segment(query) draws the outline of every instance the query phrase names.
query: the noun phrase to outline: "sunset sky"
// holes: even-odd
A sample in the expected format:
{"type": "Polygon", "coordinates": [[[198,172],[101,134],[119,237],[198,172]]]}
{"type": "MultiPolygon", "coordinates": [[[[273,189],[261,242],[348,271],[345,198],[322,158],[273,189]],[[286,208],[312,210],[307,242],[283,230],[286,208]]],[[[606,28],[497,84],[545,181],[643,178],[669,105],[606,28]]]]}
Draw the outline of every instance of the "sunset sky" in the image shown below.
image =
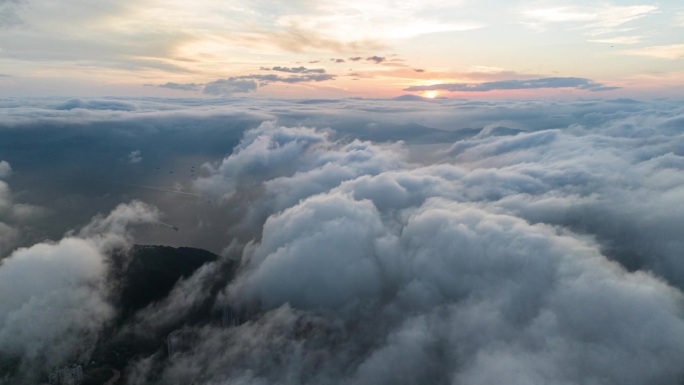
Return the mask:
{"type": "Polygon", "coordinates": [[[265,97],[394,97],[405,94],[434,97],[483,98],[676,97],[684,96],[684,3],[678,0],[647,1],[471,1],[417,0],[397,1],[325,0],[317,1],[215,0],[181,1],[141,0],[102,0],[87,2],[72,0],[0,0],[0,96],[127,96],[206,97],[238,96],[265,97]]]}
{"type": "Polygon", "coordinates": [[[0,0],[0,385],[33,385],[83,376],[85,383],[140,385],[454,385],[524,384],[684,385],[684,0],[0,0]]]}

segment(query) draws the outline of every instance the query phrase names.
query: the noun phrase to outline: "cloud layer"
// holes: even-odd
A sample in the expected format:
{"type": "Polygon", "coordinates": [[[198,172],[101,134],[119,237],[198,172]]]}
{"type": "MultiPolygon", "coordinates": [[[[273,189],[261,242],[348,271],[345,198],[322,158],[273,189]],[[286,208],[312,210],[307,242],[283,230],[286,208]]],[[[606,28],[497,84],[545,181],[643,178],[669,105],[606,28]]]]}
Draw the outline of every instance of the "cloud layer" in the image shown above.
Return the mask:
{"type": "MultiPolygon", "coordinates": [[[[629,99],[540,102],[450,100],[425,101],[365,99],[280,101],[229,99],[199,101],[128,100],[129,110],[118,103],[82,101],[73,109],[60,109],[64,102],[34,101],[32,105],[6,109],[3,129],[12,146],[22,144],[26,130],[63,127],[45,134],[50,143],[98,143],[106,137],[111,158],[102,157],[101,151],[86,153],[96,164],[110,164],[109,173],[131,178],[127,184],[79,190],[84,202],[112,203],[103,199],[143,195],[163,208],[167,217],[185,221],[172,236],[224,247],[222,260],[179,282],[169,298],[140,311],[131,330],[162,330],[211,297],[209,286],[220,292],[212,306],[217,312],[226,307],[243,310],[250,318],[238,325],[219,326],[217,319],[185,325],[192,347],[168,360],[160,353],[132,361],[125,372],[129,384],[236,383],[252,384],[541,383],[679,384],[684,378],[684,315],[682,244],[684,176],[683,108],[671,101],[643,102],[629,99]],[[178,191],[200,194],[195,201],[144,187],[177,183],[178,191]],[[239,258],[240,268],[233,282],[221,285],[222,264],[239,258]],[[130,164],[130,155],[137,152],[145,161],[130,164]]],[[[71,276],[83,278],[47,285],[68,293],[79,292],[80,285],[102,285],[101,254],[128,240],[127,224],[158,222],[160,213],[140,202],[119,206],[56,243],[42,243],[16,251],[0,265],[0,285],[25,287],[40,300],[48,295],[28,282],[11,282],[24,268],[17,261],[32,261],[31,269],[58,254],[70,270],[72,258],[88,258],[71,276]]],[[[13,185],[27,186],[24,169],[41,170],[10,150],[13,185]]],[[[21,293],[3,314],[17,314],[29,300],[21,293]]],[[[33,363],[27,343],[4,343],[33,363]]],[[[15,335],[10,316],[2,316],[0,335],[15,335]]],[[[61,328],[44,337],[49,342],[62,335],[61,328]]],[[[75,168],[75,164],[54,162],[53,168],[75,168]]],[[[87,292],[100,305],[98,290],[87,292]]],[[[162,235],[149,229],[147,237],[162,235]]],[[[47,304],[42,311],[57,311],[47,304]]]]}
{"type": "Polygon", "coordinates": [[[436,84],[420,86],[413,86],[403,89],[406,91],[416,91],[443,90],[453,92],[485,92],[497,90],[543,89],[544,88],[573,88],[594,91],[606,91],[619,89],[619,87],[606,86],[584,78],[564,77],[553,77],[551,78],[546,78],[523,80],[506,80],[480,83],[476,84],[458,83],[436,84]]]}
{"type": "Polygon", "coordinates": [[[665,177],[678,162],[681,139],[669,119],[636,121],[630,117],[599,126],[519,131],[490,128],[475,137],[457,142],[437,155],[442,162],[408,163],[401,148],[360,142],[350,144],[334,141],[323,131],[266,124],[246,133],[242,144],[195,187],[228,191],[227,206],[239,193],[237,186],[243,185],[240,175],[262,180],[263,192],[253,197],[252,206],[270,211],[258,237],[243,251],[243,272],[226,290],[227,301],[236,307],[258,302],[267,313],[258,321],[229,330],[203,328],[194,351],[170,363],[163,379],[178,384],[202,373],[210,382],[281,383],[465,383],[520,382],[567,383],[601,381],[612,383],[676,383],[684,374],[677,363],[684,355],[684,326],[680,274],[672,271],[681,243],[666,230],[684,217],[679,210],[668,217],[656,207],[670,211],[683,182],[665,177]],[[650,227],[661,241],[652,244],[641,231],[650,227]],[[672,193],[654,197],[652,191],[663,191],[665,179],[672,193]],[[632,170],[624,178],[618,170],[632,170]],[[661,226],[648,219],[658,217],[661,226]]]}

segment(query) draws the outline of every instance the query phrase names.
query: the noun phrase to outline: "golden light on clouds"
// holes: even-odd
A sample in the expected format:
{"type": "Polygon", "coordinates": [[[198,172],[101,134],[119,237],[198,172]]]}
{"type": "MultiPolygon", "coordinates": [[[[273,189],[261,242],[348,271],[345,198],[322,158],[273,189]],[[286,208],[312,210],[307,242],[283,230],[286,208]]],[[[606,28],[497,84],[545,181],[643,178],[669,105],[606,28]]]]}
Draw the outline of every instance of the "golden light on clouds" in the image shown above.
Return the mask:
{"type": "MultiPolygon", "coordinates": [[[[152,93],[152,85],[171,83],[195,85],[234,77],[259,81],[254,94],[289,97],[294,91],[311,96],[392,97],[408,91],[426,98],[451,97],[461,84],[486,85],[468,91],[473,96],[496,91],[503,84],[512,93],[522,80],[553,78],[582,79],[599,84],[626,86],[641,75],[679,71],[684,46],[672,36],[679,36],[684,18],[679,0],[664,0],[656,4],[622,5],[612,3],[561,5],[531,3],[514,7],[500,0],[497,13],[491,13],[492,6],[458,0],[377,0],[329,0],[288,2],[236,0],[201,0],[192,4],[178,0],[102,0],[86,6],[75,0],[56,2],[31,0],[31,7],[23,6],[24,0],[0,6],[0,53],[0,77],[12,77],[17,88],[0,88],[0,94],[10,95],[19,91],[42,96],[45,89],[35,87],[36,79],[56,93],[64,92],[63,79],[94,84],[131,84],[133,94],[152,93]],[[324,71],[313,77],[290,69],[324,71]],[[438,90],[428,89],[435,84],[451,86],[438,90]],[[596,65],[583,65],[591,58],[596,65]]],[[[167,92],[199,93],[197,86],[163,89],[167,92]]],[[[595,88],[580,88],[584,92],[599,91],[595,88]]],[[[569,88],[556,82],[554,88],[569,88]]],[[[674,80],[681,87],[682,79],[674,80]]]]}

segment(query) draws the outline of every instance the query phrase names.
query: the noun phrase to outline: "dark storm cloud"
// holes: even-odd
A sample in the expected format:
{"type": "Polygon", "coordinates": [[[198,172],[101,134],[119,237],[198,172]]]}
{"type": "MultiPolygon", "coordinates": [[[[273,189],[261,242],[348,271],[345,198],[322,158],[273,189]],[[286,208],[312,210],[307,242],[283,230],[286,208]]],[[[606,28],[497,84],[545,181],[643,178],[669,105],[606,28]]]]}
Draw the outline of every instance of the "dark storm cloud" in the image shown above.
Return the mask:
{"type": "Polygon", "coordinates": [[[509,80],[486,82],[477,84],[459,83],[449,83],[407,87],[404,91],[414,91],[443,90],[453,92],[484,92],[496,90],[540,89],[545,88],[573,88],[592,91],[606,91],[619,89],[619,87],[606,86],[588,79],[572,77],[553,77],[546,78],[523,80],[509,80]]]}
{"type": "MultiPolygon", "coordinates": [[[[684,172],[683,106],[674,101],[585,100],[563,102],[545,101],[410,100],[360,99],[298,100],[228,98],[220,99],[111,99],[136,107],[128,110],[102,108],[83,99],[86,108],[61,109],[64,99],[0,100],[0,149],[12,172],[6,183],[22,193],[4,202],[47,203],[55,212],[54,225],[72,220],[81,211],[107,212],[132,196],[153,203],[161,212],[129,204],[97,218],[73,235],[76,245],[109,244],[94,240],[121,239],[100,234],[128,234],[123,239],[146,243],[182,242],[223,252],[222,260],[179,282],[169,297],[140,311],[126,327],[136,331],[157,330],[175,324],[209,298],[223,262],[240,258],[241,267],[235,281],[222,286],[213,308],[261,306],[248,322],[225,328],[212,321],[186,327],[194,336],[192,349],[167,360],[162,353],[134,360],[125,372],[130,384],[237,383],[403,384],[572,383],[677,384],[683,380],[684,341],[682,244],[684,172]],[[165,223],[180,223],[180,231],[167,235],[161,225],[124,230],[128,217],[149,222],[163,214],[165,223]],[[140,188],[151,185],[210,196],[198,199],[140,188]],[[63,174],[82,174],[89,179],[65,178],[63,174]],[[145,160],[130,164],[131,154],[145,160]]],[[[59,255],[87,282],[103,282],[76,257],[98,261],[99,246],[77,254],[69,245],[43,243],[44,236],[37,234],[34,241],[11,258],[42,250],[59,255]]],[[[30,347],[58,340],[62,329],[51,326],[32,337],[0,314],[0,338],[30,361],[30,347]]],[[[8,308],[16,313],[31,292],[43,304],[48,293],[10,280],[21,270],[2,271],[13,263],[0,265],[0,287],[27,287],[8,308]]],[[[67,313],[84,317],[67,323],[93,331],[107,317],[87,317],[96,306],[67,313]]],[[[82,291],[79,284],[44,282],[69,300],[82,291]]],[[[58,362],[62,356],[49,346],[50,359],[58,362]]],[[[97,306],[98,290],[86,292],[97,306]]]]}
{"type": "Polygon", "coordinates": [[[322,68],[307,68],[302,66],[298,67],[286,67],[277,66],[273,67],[261,67],[260,70],[268,71],[272,71],[292,73],[317,74],[324,74],[326,71],[322,68]]]}

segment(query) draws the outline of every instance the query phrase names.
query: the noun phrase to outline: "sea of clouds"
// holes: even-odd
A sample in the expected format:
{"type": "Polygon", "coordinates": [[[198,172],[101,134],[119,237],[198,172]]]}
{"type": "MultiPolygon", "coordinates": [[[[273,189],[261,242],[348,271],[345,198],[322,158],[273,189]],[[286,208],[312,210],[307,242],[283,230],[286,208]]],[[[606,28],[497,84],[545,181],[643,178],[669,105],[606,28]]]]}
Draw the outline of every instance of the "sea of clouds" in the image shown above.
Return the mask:
{"type": "MultiPolygon", "coordinates": [[[[250,99],[182,100],[134,99],[0,101],[0,138],[0,247],[0,353],[21,357],[23,368],[46,369],[87,354],[116,311],[108,302],[108,251],[138,242],[194,245],[221,253],[223,259],[240,259],[239,273],[217,297],[215,307],[260,309],[249,321],[229,328],[212,323],[193,327],[193,347],[158,366],[150,356],[131,362],[125,373],[129,384],[426,384],[575,384],[680,384],[684,379],[684,239],[684,106],[669,100],[489,101],[449,100],[405,100],[258,100],[250,99]],[[180,226],[178,234],[155,224],[162,220],[180,226]]],[[[197,289],[217,278],[218,262],[179,283],[166,300],[141,311],[135,321],[150,330],[176,320],[210,293],[197,289]]]]}

